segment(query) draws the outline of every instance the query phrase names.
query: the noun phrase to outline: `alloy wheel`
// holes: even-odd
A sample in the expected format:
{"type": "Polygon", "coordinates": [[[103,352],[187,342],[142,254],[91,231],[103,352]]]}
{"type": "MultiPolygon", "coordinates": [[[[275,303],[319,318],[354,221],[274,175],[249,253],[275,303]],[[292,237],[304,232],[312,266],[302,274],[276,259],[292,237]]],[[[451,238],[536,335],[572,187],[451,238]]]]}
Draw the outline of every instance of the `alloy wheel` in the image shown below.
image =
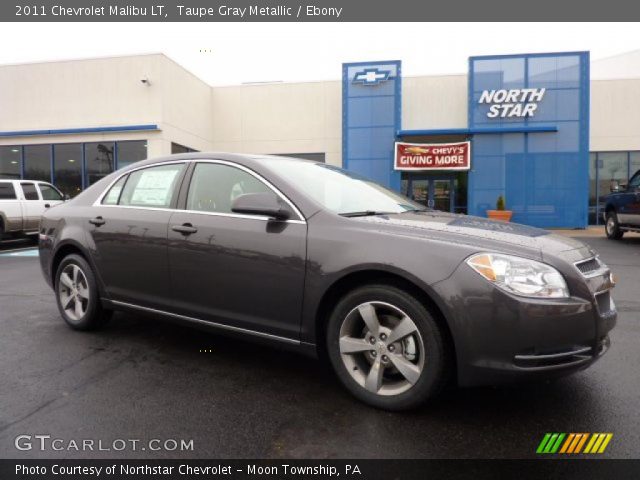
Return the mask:
{"type": "Polygon", "coordinates": [[[89,286],[85,275],[78,265],[71,263],[64,268],[60,275],[58,295],[62,309],[69,318],[74,321],[78,321],[82,319],[87,312],[89,301],[89,286]]]}
{"type": "Polygon", "coordinates": [[[610,216],[607,218],[606,226],[607,232],[608,233],[611,235],[612,235],[615,229],[615,221],[612,215],[608,215],[610,216]]]}
{"type": "Polygon", "coordinates": [[[405,392],[415,385],[421,376],[425,361],[424,343],[416,324],[410,317],[397,307],[388,303],[376,301],[371,301],[362,304],[350,311],[343,321],[340,329],[339,342],[340,355],[345,367],[353,379],[370,393],[386,396],[398,395],[405,392]]]}

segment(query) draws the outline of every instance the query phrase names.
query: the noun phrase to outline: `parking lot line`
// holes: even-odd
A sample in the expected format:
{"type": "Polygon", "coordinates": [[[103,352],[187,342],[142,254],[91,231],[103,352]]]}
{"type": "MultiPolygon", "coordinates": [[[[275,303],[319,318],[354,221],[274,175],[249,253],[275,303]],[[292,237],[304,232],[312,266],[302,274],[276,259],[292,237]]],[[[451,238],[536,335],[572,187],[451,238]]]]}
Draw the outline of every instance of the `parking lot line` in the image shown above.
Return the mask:
{"type": "Polygon", "coordinates": [[[30,247],[32,248],[27,248],[17,249],[0,252],[0,257],[37,257],[39,254],[37,246],[36,248],[30,247]]]}

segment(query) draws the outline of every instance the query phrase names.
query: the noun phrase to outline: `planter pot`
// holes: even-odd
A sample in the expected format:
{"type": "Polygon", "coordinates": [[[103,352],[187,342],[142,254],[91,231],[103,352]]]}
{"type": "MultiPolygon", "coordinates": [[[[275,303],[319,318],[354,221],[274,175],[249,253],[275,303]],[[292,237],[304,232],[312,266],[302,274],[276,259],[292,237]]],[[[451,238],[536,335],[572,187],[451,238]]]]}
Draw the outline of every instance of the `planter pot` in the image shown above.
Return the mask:
{"type": "Polygon", "coordinates": [[[487,214],[488,218],[495,220],[506,222],[510,222],[512,215],[512,211],[506,210],[487,210],[487,214]]]}

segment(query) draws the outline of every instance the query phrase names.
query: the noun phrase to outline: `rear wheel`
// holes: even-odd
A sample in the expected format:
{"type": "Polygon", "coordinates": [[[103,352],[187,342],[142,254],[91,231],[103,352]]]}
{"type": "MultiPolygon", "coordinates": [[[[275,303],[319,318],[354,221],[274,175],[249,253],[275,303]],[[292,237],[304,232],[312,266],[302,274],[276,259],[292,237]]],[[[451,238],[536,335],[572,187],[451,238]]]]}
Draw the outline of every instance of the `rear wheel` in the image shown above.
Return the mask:
{"type": "Polygon", "coordinates": [[[437,394],[444,385],[447,370],[444,341],[440,329],[430,312],[414,297],[401,289],[385,285],[372,285],[358,288],[339,300],[330,318],[327,333],[328,352],[333,367],[339,378],[348,390],[359,399],[371,405],[388,410],[402,410],[416,407],[437,394]]]}
{"type": "Polygon", "coordinates": [[[607,212],[606,216],[605,231],[608,238],[618,240],[622,238],[624,233],[620,228],[617,215],[615,211],[611,210],[612,211],[607,212]]]}
{"type": "Polygon", "coordinates": [[[55,288],[57,303],[61,316],[70,327],[77,330],[92,330],[100,327],[110,319],[112,311],[104,309],[101,304],[95,277],[90,266],[84,258],[76,254],[71,254],[64,258],[57,269],[55,280],[55,288]]]}

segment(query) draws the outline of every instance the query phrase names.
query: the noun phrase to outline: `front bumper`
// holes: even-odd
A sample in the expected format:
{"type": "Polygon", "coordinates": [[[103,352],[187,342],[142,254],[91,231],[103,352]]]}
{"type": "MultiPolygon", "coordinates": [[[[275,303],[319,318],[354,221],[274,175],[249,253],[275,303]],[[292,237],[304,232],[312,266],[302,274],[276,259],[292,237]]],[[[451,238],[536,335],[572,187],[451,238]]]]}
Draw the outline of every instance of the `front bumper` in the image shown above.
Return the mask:
{"type": "Polygon", "coordinates": [[[434,285],[435,292],[444,302],[456,352],[458,383],[462,386],[496,384],[520,380],[545,379],[566,375],[587,367],[600,358],[610,347],[608,332],[615,326],[617,314],[610,292],[612,285],[608,269],[599,277],[584,279],[579,283],[580,288],[572,289],[574,296],[564,299],[535,299],[515,296],[502,291],[473,272],[464,263],[446,280],[434,285]]]}

